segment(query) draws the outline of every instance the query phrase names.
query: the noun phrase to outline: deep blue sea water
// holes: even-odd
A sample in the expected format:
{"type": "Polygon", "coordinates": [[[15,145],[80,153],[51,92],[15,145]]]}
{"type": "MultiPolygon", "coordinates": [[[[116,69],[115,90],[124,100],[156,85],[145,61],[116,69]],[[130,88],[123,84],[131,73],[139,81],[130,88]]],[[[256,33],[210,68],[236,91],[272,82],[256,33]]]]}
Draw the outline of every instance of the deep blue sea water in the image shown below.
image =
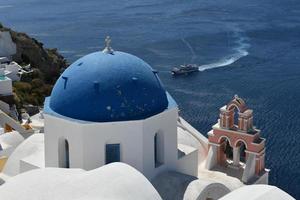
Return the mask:
{"type": "Polygon", "coordinates": [[[71,62],[88,53],[102,49],[104,36],[109,35],[113,38],[112,48],[134,54],[145,60],[154,68],[160,71],[160,76],[167,89],[177,101],[181,110],[181,115],[205,135],[217,120],[219,112],[219,108],[228,102],[236,94],[244,98],[250,108],[254,109],[255,125],[262,130],[262,136],[267,139],[267,155],[266,166],[271,169],[270,176],[270,183],[283,189],[300,200],[300,39],[300,0],[216,0],[212,1],[200,0],[191,0],[187,1],[177,0],[121,0],[117,1],[103,0],[91,0],[87,1],[73,0],[0,0],[0,20],[3,24],[16,30],[25,32],[42,41],[46,47],[57,48],[71,62]],[[202,72],[188,76],[173,78],[168,72],[172,66],[184,63],[198,63],[202,72]]]}

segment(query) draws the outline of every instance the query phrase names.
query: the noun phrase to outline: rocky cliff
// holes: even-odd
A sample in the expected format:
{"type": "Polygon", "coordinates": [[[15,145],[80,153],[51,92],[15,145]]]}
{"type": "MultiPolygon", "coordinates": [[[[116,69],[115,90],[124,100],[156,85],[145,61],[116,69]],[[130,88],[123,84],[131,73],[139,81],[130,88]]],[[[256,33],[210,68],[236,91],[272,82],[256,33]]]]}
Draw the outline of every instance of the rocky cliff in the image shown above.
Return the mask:
{"type": "Polygon", "coordinates": [[[17,32],[9,28],[2,26],[0,22],[0,32],[10,32],[12,40],[16,45],[16,54],[13,55],[12,59],[22,65],[31,64],[32,68],[34,69],[34,73],[22,77],[21,82],[14,83],[14,91],[16,95],[16,102],[21,108],[23,104],[43,105],[44,97],[50,95],[51,90],[53,85],[59,76],[62,71],[66,68],[68,64],[64,57],[60,55],[56,49],[52,49],[44,48],[44,44],[40,42],[24,33],[17,32]]]}
{"type": "Polygon", "coordinates": [[[67,63],[63,56],[60,55],[57,51],[57,49],[52,49],[44,48],[43,43],[40,42],[24,33],[17,32],[5,27],[0,24],[0,31],[6,31],[10,32],[13,41],[16,45],[17,49],[17,53],[13,56],[13,60],[19,63],[27,64],[31,64],[32,67],[38,69],[43,73],[44,79],[46,83],[53,84],[58,77],[62,69],[67,68],[67,63]]]}

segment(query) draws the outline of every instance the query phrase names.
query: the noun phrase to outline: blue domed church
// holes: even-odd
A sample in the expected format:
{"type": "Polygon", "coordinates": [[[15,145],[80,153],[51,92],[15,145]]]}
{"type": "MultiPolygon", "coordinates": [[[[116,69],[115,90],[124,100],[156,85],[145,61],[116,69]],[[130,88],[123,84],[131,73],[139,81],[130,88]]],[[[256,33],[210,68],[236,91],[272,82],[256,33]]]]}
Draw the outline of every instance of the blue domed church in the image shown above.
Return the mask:
{"type": "MultiPolygon", "coordinates": [[[[124,162],[136,168],[150,179],[164,170],[182,170],[191,175],[197,173],[197,165],[185,164],[180,159],[178,155],[177,129],[178,111],[177,104],[167,92],[160,80],[157,73],[151,66],[141,59],[131,54],[113,50],[110,45],[110,39],[107,37],[105,50],[89,54],[77,60],[64,71],[55,84],[50,97],[46,98],[44,111],[45,117],[45,161],[46,167],[79,168],[91,170],[112,162],[124,162]]],[[[197,154],[193,154],[193,159],[197,160],[197,154]]]]}

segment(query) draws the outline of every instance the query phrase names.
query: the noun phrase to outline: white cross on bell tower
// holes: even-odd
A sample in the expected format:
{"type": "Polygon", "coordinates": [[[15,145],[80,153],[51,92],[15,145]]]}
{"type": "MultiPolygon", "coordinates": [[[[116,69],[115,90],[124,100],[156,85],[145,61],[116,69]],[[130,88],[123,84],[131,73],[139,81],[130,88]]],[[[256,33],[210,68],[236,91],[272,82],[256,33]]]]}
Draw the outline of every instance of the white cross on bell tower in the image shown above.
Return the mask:
{"type": "Polygon", "coordinates": [[[106,36],[105,41],[105,47],[102,52],[104,53],[113,54],[113,49],[111,47],[111,40],[110,36],[106,36]]]}

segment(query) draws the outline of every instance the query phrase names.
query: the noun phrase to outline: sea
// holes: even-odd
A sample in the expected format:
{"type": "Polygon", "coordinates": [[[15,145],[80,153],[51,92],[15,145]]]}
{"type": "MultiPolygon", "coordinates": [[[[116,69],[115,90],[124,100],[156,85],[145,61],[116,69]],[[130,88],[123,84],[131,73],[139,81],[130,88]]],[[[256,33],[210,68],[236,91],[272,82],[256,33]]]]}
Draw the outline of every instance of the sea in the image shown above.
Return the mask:
{"type": "Polygon", "coordinates": [[[297,199],[300,199],[300,0],[216,0],[212,1],[198,0],[91,0],[0,0],[0,21],[5,25],[18,31],[25,32],[43,42],[45,47],[56,48],[71,63],[77,59],[89,53],[103,49],[105,36],[109,35],[112,39],[112,47],[116,50],[124,51],[135,55],[143,59],[159,72],[160,77],[169,93],[176,99],[180,109],[180,115],[205,135],[217,121],[220,107],[226,104],[237,94],[245,100],[249,108],[254,109],[254,125],[261,130],[261,134],[266,140],[266,167],[270,169],[269,182],[287,192],[297,199]],[[173,77],[170,72],[173,66],[191,63],[198,64],[200,72],[184,76],[173,77]]]}

